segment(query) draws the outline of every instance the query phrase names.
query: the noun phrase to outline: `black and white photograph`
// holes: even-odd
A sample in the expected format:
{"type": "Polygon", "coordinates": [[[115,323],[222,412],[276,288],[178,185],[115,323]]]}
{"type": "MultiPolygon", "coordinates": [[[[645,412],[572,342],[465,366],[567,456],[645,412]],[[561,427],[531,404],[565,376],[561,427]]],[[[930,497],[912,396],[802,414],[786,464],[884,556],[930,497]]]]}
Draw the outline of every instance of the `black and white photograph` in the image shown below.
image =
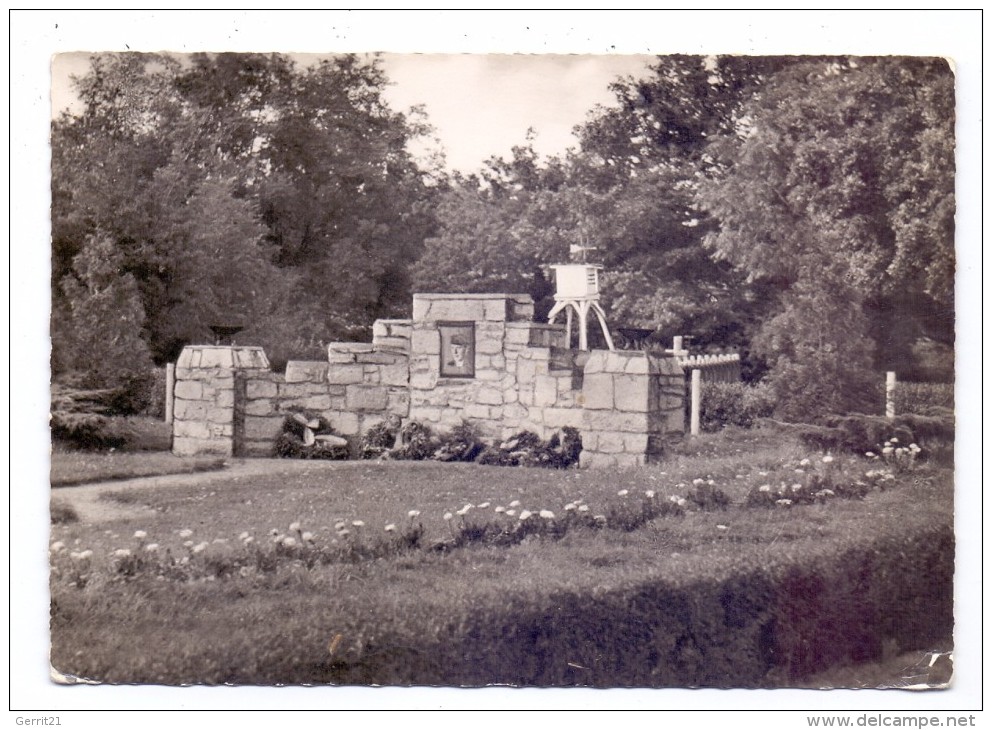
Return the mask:
{"type": "MultiPolygon", "coordinates": [[[[766,710],[781,696],[801,726],[815,726],[816,710],[974,708],[975,663],[975,582],[961,567],[981,533],[960,531],[977,486],[962,499],[962,459],[974,445],[958,406],[975,365],[973,291],[960,287],[981,243],[961,180],[962,110],[961,61],[940,52],[819,44],[775,51],[725,44],[516,52],[508,47],[459,52],[357,41],[295,44],[281,36],[243,43],[64,46],[51,54],[43,235],[31,235],[51,266],[35,280],[42,304],[44,455],[44,565],[45,697],[72,709],[90,692],[125,686],[182,694],[226,688],[346,691],[449,691],[471,709],[522,702],[595,705],[629,689],[641,709],[729,710],[747,689],[746,707],[766,710]]],[[[284,13],[278,23],[335,21],[338,13],[284,13]]],[[[919,20],[960,24],[962,12],[920,13],[919,20]]],[[[660,28],[690,19],[683,14],[651,11],[660,28]]],[[[78,26],[117,15],[91,12],[69,17],[78,26]]],[[[469,12],[430,14],[457,22],[469,12]]],[[[909,11],[879,11],[872,23],[909,11]]]]}

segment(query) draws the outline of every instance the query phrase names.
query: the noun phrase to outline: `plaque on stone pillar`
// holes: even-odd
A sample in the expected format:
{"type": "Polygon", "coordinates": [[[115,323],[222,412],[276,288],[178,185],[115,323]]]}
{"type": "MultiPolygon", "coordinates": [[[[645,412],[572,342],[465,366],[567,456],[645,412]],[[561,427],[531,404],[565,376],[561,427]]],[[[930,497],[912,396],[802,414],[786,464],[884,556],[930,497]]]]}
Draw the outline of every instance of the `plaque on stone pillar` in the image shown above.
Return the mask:
{"type": "Polygon", "coordinates": [[[475,327],[473,322],[442,322],[438,324],[441,343],[440,377],[473,378],[475,374],[475,327]]]}

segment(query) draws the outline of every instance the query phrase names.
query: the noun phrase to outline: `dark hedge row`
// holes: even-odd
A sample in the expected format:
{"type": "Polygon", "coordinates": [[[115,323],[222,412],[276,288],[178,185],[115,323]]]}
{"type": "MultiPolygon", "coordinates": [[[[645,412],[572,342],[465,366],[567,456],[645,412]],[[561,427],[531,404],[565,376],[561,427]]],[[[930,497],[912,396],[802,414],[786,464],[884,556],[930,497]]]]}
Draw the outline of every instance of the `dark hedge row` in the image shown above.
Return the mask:
{"type": "Polygon", "coordinates": [[[629,687],[743,687],[786,686],[832,666],[881,659],[884,645],[896,644],[900,650],[929,649],[949,639],[952,625],[953,533],[949,527],[935,527],[916,534],[888,535],[868,547],[855,547],[839,552],[826,550],[773,565],[761,565],[681,582],[661,581],[604,593],[572,592],[553,595],[536,606],[532,597],[517,594],[492,606],[481,606],[469,617],[452,617],[452,631],[442,643],[426,645],[414,636],[397,636],[383,626],[355,662],[328,657],[320,666],[308,666],[306,682],[405,685],[487,685],[629,687]]]}

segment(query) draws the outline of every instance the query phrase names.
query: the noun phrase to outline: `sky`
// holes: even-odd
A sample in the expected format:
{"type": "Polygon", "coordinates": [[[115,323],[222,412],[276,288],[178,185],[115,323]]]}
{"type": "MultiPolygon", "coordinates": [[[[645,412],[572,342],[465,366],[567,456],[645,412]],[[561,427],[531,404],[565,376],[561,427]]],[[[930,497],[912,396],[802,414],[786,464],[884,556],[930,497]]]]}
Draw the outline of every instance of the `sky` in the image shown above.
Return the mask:
{"type": "MultiPolygon", "coordinates": [[[[423,104],[451,171],[473,172],[492,156],[509,157],[513,146],[524,143],[529,128],[535,129],[534,148],[543,156],[559,154],[578,143],[572,132],[597,105],[610,105],[616,101],[608,85],[619,77],[647,75],[653,55],[508,54],[382,54],[382,64],[390,83],[383,95],[394,110],[403,112],[414,106],[423,104]]],[[[87,73],[89,53],[68,53],[55,56],[52,65],[52,104],[55,115],[64,109],[79,109],[69,78],[87,73]]],[[[412,154],[429,153],[433,143],[422,141],[411,146],[412,154]]],[[[295,61],[302,64],[318,56],[293,53],[295,61]]]]}

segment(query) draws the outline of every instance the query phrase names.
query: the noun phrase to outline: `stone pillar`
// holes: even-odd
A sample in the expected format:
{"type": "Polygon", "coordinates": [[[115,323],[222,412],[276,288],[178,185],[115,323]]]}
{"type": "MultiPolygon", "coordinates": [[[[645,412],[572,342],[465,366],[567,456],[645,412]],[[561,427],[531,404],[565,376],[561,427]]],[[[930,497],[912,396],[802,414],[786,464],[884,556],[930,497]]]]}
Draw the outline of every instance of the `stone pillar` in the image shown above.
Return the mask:
{"type": "Polygon", "coordinates": [[[173,453],[182,456],[210,454],[230,456],[235,453],[236,426],[235,419],[235,373],[242,371],[270,371],[270,366],[263,350],[259,347],[194,345],[185,347],[176,364],[176,381],[174,390],[173,453]]]}
{"type": "Polygon", "coordinates": [[[684,397],[685,393],[683,373],[675,358],[660,358],[643,351],[592,351],[584,369],[582,398],[583,414],[581,434],[584,443],[579,465],[586,467],[628,468],[659,460],[667,441],[681,438],[685,431],[684,397]]]}

